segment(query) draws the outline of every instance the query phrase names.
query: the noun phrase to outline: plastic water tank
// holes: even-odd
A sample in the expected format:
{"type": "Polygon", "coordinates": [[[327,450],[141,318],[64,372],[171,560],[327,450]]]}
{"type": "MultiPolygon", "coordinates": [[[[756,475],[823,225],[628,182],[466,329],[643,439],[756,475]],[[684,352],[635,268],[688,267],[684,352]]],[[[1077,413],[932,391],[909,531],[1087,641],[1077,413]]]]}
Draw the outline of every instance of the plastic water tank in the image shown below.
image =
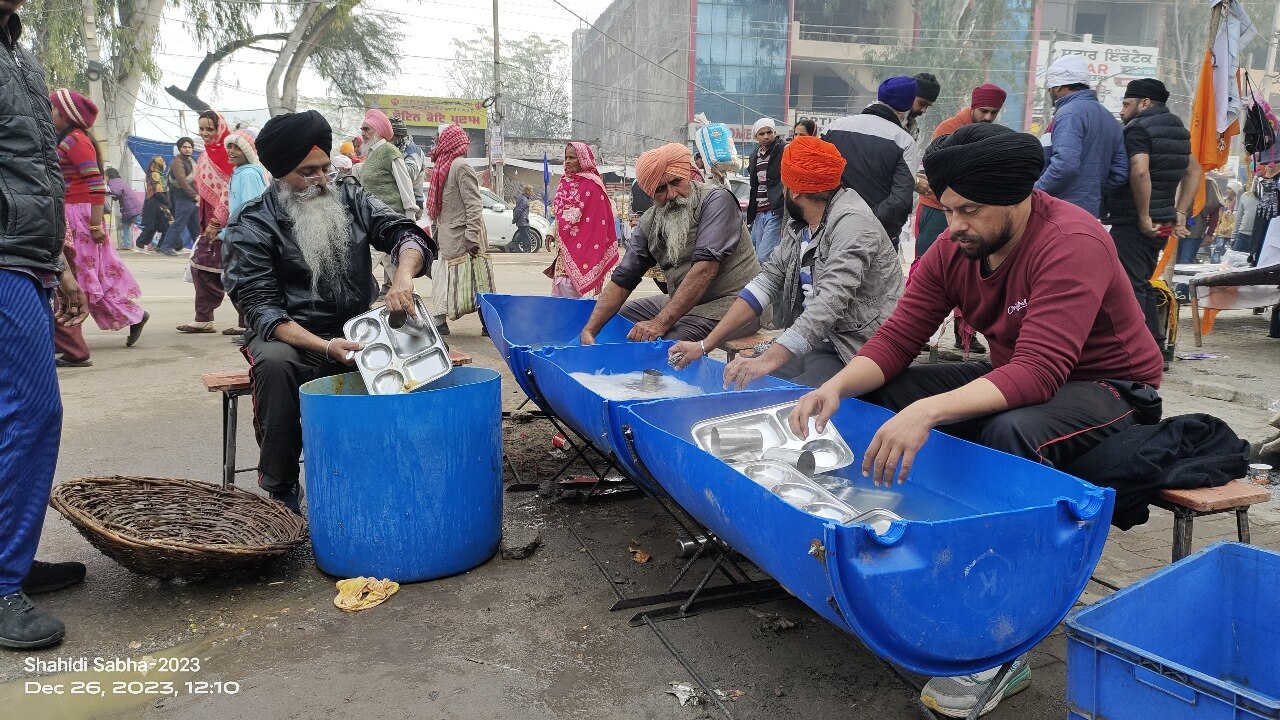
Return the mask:
{"type": "Polygon", "coordinates": [[[480,565],[495,553],[500,543],[502,516],[502,468],[500,375],[495,371],[461,366],[448,375],[412,393],[384,396],[368,395],[358,372],[318,379],[302,386],[300,395],[305,461],[306,495],[311,537],[320,570],[337,577],[374,576],[402,582],[422,581],[460,573],[480,565]]]}

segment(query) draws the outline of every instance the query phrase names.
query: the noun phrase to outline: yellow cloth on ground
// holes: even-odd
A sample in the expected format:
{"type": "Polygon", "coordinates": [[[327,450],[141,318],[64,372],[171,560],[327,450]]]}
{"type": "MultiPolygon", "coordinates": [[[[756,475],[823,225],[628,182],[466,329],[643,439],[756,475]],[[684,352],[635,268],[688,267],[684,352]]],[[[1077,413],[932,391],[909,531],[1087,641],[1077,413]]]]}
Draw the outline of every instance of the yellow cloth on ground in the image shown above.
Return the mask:
{"type": "Polygon", "coordinates": [[[338,593],[334,600],[335,607],[347,612],[354,612],[370,608],[380,604],[399,590],[399,584],[387,579],[380,580],[370,577],[357,577],[336,582],[338,593]]]}

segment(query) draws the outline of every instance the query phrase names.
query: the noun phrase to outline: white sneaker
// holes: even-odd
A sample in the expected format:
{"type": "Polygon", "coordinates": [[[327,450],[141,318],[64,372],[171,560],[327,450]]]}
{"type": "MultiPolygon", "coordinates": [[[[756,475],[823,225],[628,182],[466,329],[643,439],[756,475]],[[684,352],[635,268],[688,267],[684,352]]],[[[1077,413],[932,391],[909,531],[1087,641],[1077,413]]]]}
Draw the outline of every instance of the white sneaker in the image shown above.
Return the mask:
{"type": "MultiPolygon", "coordinates": [[[[930,709],[947,717],[966,718],[998,672],[998,667],[982,672],[963,676],[932,678],[921,691],[921,701],[930,709]]],[[[982,709],[980,716],[988,714],[1003,700],[1029,687],[1031,678],[1031,668],[1025,654],[1017,658],[986,706],[982,709]]]]}

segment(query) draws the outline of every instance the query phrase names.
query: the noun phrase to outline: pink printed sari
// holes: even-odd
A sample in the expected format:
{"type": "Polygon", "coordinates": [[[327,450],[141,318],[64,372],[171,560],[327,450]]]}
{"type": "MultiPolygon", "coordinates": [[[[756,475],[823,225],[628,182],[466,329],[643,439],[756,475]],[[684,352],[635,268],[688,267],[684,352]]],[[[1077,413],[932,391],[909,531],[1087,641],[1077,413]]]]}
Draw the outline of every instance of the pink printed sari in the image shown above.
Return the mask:
{"type": "Polygon", "coordinates": [[[563,273],[579,296],[583,296],[599,291],[608,275],[619,260],[613,209],[591,150],[585,143],[572,142],[581,170],[576,173],[566,173],[560,181],[554,201],[557,236],[559,240],[563,273]]]}

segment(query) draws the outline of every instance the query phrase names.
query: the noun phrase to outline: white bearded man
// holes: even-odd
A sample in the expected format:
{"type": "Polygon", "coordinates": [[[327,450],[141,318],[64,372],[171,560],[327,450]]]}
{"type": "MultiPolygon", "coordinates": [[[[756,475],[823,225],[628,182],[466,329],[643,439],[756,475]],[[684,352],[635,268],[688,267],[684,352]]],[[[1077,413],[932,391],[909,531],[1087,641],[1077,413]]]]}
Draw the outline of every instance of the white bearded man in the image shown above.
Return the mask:
{"type": "Polygon", "coordinates": [[[363,347],[342,337],[343,323],[369,309],[379,289],[372,274],[370,247],[390,254],[397,271],[386,297],[386,308],[414,316],[413,279],[426,271],[437,251],[435,242],[420,227],[354,184],[336,184],[329,156],[333,138],[328,122],[315,110],[278,116],[265,123],[257,139],[259,160],[276,179],[262,196],[246,204],[229,227],[223,247],[225,280],[231,298],[246,317],[249,338],[243,350],[250,363],[256,428],[260,446],[259,485],[274,497],[298,511],[298,461],[302,449],[298,387],[307,381],[348,371],[351,353],[363,347]]]}

